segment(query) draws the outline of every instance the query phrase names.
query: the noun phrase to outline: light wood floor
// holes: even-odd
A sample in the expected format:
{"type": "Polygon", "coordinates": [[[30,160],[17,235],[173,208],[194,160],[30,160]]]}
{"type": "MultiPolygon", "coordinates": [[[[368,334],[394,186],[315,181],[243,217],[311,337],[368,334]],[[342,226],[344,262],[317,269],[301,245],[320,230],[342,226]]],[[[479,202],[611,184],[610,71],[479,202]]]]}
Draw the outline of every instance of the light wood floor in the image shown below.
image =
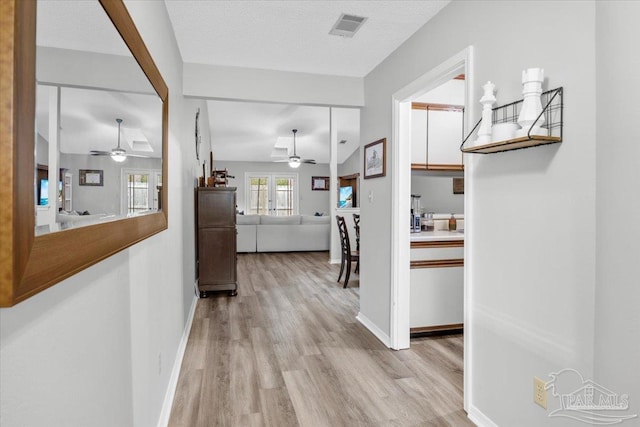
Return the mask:
{"type": "Polygon", "coordinates": [[[239,288],[237,297],[222,295],[199,300],[179,379],[169,426],[312,426],[473,426],[462,409],[462,335],[412,340],[411,350],[391,351],[383,345],[355,319],[358,309],[359,276],[353,273],[347,290],[336,282],[339,266],[328,264],[328,253],[266,254],[239,254],[238,259],[239,288]]]}

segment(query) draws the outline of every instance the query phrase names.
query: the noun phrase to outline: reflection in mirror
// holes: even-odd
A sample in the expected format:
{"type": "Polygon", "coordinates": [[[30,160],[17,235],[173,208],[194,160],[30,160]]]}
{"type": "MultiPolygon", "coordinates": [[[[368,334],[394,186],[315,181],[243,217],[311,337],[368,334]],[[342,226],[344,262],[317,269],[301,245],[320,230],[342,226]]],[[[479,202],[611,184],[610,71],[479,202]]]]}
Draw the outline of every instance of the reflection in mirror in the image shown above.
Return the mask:
{"type": "Polygon", "coordinates": [[[360,156],[360,110],[351,108],[334,108],[337,121],[338,139],[338,201],[337,208],[355,208],[360,206],[359,175],[361,165],[360,156]]]}
{"type": "Polygon", "coordinates": [[[35,181],[36,235],[154,212],[161,208],[162,162],[162,102],[98,2],[55,1],[38,1],[36,71],[36,166],[35,181]],[[118,148],[124,149],[125,157],[113,156],[118,148]]]}

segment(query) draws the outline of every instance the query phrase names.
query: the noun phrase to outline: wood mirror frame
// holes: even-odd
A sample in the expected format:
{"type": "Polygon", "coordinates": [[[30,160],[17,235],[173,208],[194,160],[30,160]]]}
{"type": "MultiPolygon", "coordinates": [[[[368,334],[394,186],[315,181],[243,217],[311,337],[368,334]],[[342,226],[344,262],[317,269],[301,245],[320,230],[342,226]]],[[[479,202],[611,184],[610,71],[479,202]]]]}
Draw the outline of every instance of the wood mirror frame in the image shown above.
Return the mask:
{"type": "Polygon", "coordinates": [[[35,237],[34,174],[35,111],[36,1],[4,0],[0,2],[0,24],[3,34],[0,44],[0,129],[0,307],[12,306],[104,259],[167,228],[168,220],[168,88],[134,24],[122,0],[98,0],[157,93],[163,104],[162,113],[162,210],[156,213],[42,235],[35,237]]]}

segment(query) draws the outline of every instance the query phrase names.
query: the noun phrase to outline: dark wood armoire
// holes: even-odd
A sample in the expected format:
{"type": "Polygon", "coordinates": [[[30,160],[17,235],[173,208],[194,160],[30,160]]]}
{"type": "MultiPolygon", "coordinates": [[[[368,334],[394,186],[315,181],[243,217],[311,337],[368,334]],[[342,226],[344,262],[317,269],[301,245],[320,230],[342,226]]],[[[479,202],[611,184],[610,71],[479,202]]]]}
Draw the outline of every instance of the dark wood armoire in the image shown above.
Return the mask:
{"type": "Polygon", "coordinates": [[[198,284],[201,297],[207,297],[209,292],[220,291],[228,291],[230,296],[235,296],[237,292],[236,239],[236,187],[201,187],[197,189],[196,211],[197,233],[197,245],[198,284]]]}

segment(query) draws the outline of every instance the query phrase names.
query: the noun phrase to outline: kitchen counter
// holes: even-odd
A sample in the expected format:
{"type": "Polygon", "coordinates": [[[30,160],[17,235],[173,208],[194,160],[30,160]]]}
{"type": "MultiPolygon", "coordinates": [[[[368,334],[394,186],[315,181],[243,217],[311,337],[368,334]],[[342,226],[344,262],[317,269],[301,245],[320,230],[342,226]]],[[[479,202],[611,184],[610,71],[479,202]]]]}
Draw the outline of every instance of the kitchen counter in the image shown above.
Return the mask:
{"type": "Polygon", "coordinates": [[[449,231],[440,230],[436,231],[433,231],[417,233],[411,233],[410,238],[410,242],[423,242],[451,240],[464,240],[464,234],[463,230],[458,230],[453,232],[449,231]]]}

